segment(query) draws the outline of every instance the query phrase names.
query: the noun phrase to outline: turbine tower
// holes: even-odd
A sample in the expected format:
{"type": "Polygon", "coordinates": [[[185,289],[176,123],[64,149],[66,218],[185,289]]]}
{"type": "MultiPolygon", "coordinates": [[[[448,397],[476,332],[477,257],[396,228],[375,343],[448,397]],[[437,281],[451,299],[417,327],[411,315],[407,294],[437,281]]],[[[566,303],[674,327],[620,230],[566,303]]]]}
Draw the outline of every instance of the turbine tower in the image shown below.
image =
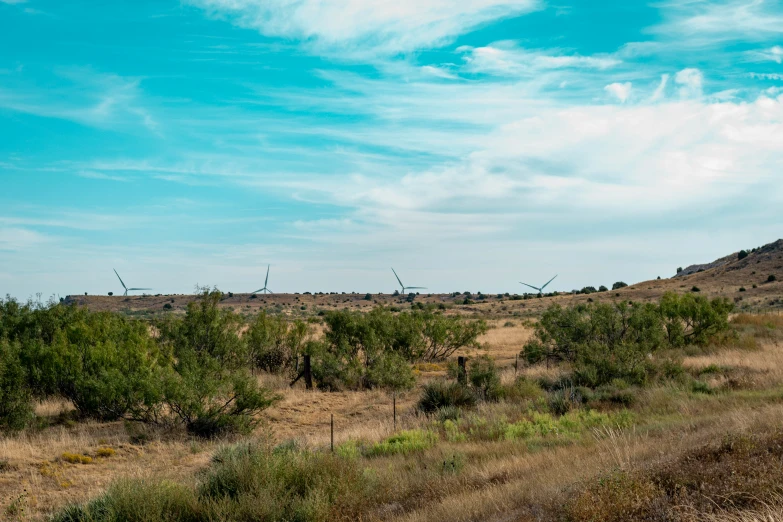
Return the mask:
{"type": "Polygon", "coordinates": [[[556,275],[541,287],[537,287],[530,285],[526,283],[520,282],[521,285],[527,286],[536,290],[537,290],[539,295],[541,295],[546,287],[548,285],[558,276],[556,275]]]}
{"type": "Polygon", "coordinates": [[[262,293],[266,294],[267,293],[271,294],[272,293],[267,287],[270,265],[268,265],[264,286],[262,289],[257,290],[251,293],[253,294],[262,293]]]}
{"type": "Polygon", "coordinates": [[[402,294],[406,294],[406,290],[417,289],[426,289],[426,287],[420,287],[412,286],[406,287],[401,281],[395,270],[391,268],[397,280],[400,285],[402,290],[402,294]]]}
{"type": "Polygon", "coordinates": [[[123,281],[117,272],[116,269],[113,269],[115,273],[120,281],[124,289],[125,289],[124,296],[127,296],[129,291],[150,291],[153,289],[149,288],[128,288],[123,281]]]}

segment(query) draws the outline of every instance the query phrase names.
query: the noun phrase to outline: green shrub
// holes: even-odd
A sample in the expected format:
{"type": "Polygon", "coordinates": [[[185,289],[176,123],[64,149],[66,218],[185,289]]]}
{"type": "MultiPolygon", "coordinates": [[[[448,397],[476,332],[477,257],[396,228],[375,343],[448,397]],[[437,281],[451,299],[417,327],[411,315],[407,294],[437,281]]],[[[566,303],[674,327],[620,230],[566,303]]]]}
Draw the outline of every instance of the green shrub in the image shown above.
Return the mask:
{"type": "Polygon", "coordinates": [[[209,437],[232,432],[248,432],[259,422],[258,413],[272,404],[279,398],[260,386],[245,368],[247,353],[246,348],[239,336],[242,320],[231,311],[220,310],[218,306],[221,296],[221,292],[205,290],[198,300],[189,304],[184,318],[171,319],[159,325],[161,342],[172,349],[175,359],[172,371],[168,371],[164,379],[164,398],[171,411],[182,421],[190,432],[203,437],[209,437]]]}
{"type": "Polygon", "coordinates": [[[468,381],[474,390],[477,396],[485,400],[497,400],[501,398],[502,390],[498,373],[493,359],[486,354],[470,361],[467,372],[468,381]]]}
{"type": "Polygon", "coordinates": [[[370,457],[386,456],[398,454],[408,454],[414,452],[422,451],[431,447],[437,442],[437,435],[431,431],[423,430],[407,430],[394,435],[385,440],[375,444],[368,448],[366,455],[370,457]]]}
{"type": "Polygon", "coordinates": [[[247,345],[247,359],[252,367],[264,370],[274,374],[288,373],[291,377],[295,376],[299,359],[303,351],[309,331],[306,323],[300,320],[290,322],[281,316],[270,316],[263,310],[250,325],[243,338],[247,345]]]}
{"type": "Polygon", "coordinates": [[[15,335],[22,345],[20,358],[27,371],[29,386],[39,398],[58,395],[70,400],[82,415],[105,420],[117,419],[122,417],[144,419],[155,417],[161,404],[161,374],[170,363],[168,355],[160,350],[147,325],[139,321],[127,319],[121,315],[107,312],[93,312],[73,306],[58,305],[29,311],[26,325],[16,330],[15,335]]]}
{"type": "Polygon", "coordinates": [[[0,431],[16,431],[24,428],[33,417],[34,410],[31,393],[26,383],[26,374],[19,357],[19,345],[0,338],[0,431]]]}
{"type": "Polygon", "coordinates": [[[475,394],[467,387],[457,382],[435,381],[425,385],[422,395],[416,407],[424,413],[433,413],[445,407],[454,407],[463,408],[475,406],[476,400],[475,394]]]}
{"type": "Polygon", "coordinates": [[[777,280],[775,275],[773,274],[772,274],[768,276],[767,281],[768,282],[773,282],[777,280]]]}
{"type": "Polygon", "coordinates": [[[744,250],[740,250],[738,254],[738,260],[741,260],[747,257],[750,254],[746,251],[744,250]]]}
{"type": "Polygon", "coordinates": [[[619,282],[615,282],[612,286],[612,290],[617,290],[628,286],[627,284],[621,281],[617,281],[619,282]]]}

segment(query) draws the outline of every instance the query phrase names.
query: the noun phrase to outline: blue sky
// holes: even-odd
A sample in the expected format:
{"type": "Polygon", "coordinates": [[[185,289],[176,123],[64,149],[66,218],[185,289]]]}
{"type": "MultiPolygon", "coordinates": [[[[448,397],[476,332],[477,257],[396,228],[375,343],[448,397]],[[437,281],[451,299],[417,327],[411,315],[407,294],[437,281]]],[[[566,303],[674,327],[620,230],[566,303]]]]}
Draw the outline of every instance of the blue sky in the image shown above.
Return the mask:
{"type": "Polygon", "coordinates": [[[188,293],[199,283],[239,292],[260,288],[267,262],[273,266],[269,286],[275,291],[393,291],[392,265],[407,284],[428,286],[432,291],[522,292],[519,280],[544,282],[557,272],[554,290],[670,276],[679,265],[703,261],[783,237],[783,2],[766,0],[620,2],[509,0],[186,0],[86,1],[0,0],[0,293],[18,296],[119,292],[112,267],[132,286],[149,286],[162,293],[188,293]]]}

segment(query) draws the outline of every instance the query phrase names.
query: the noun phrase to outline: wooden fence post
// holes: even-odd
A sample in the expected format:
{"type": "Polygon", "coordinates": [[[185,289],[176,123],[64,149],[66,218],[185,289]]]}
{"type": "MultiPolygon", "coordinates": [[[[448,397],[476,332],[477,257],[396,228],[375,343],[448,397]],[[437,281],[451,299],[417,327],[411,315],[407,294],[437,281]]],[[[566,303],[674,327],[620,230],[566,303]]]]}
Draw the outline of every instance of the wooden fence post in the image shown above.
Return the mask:
{"type": "Polygon", "coordinates": [[[464,356],[458,356],[458,381],[462,384],[467,384],[467,378],[465,358],[464,356]]]}
{"type": "Polygon", "coordinates": [[[396,391],[393,396],[393,418],[394,430],[396,433],[397,425],[397,421],[396,400],[396,391]]]}
{"type": "Polygon", "coordinates": [[[330,431],[330,444],[331,452],[334,452],[334,416],[335,415],[331,414],[330,431]]]}
{"type": "Polygon", "coordinates": [[[312,381],[311,366],[311,356],[308,354],[304,354],[304,374],[306,389],[310,391],[313,387],[312,381]]]}

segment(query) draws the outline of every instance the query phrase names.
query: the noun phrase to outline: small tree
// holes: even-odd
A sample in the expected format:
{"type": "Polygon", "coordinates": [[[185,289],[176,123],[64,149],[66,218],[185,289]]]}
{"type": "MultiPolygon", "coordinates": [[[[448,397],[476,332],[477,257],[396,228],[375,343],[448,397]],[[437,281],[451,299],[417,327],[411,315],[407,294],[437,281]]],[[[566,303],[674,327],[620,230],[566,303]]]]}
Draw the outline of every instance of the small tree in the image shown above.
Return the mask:
{"type": "Polygon", "coordinates": [[[159,325],[161,341],[173,350],[175,357],[173,368],[164,381],[165,400],[171,410],[185,425],[190,432],[200,436],[213,436],[226,432],[249,432],[259,421],[257,414],[271,405],[280,398],[260,386],[246,369],[247,349],[239,334],[242,324],[241,318],[232,312],[218,309],[221,293],[217,290],[204,289],[197,301],[189,303],[184,319],[172,319],[159,325]]]}
{"type": "Polygon", "coordinates": [[[612,290],[617,290],[628,286],[627,284],[621,281],[617,281],[619,282],[615,282],[612,287],[612,290]]]}
{"type": "Polygon", "coordinates": [[[604,292],[608,291],[608,288],[606,286],[602,285],[601,285],[598,290],[598,292],[604,292]]]}
{"type": "Polygon", "coordinates": [[[750,254],[746,251],[744,250],[740,250],[738,254],[738,260],[741,260],[747,257],[750,254]]]}
{"type": "Polygon", "coordinates": [[[768,276],[767,281],[768,282],[772,282],[776,281],[776,276],[773,274],[772,274],[768,276]]]}
{"type": "Polygon", "coordinates": [[[26,381],[26,373],[19,357],[20,347],[18,343],[12,343],[0,338],[0,431],[14,431],[23,429],[33,417],[34,411],[32,397],[26,381]]]}

